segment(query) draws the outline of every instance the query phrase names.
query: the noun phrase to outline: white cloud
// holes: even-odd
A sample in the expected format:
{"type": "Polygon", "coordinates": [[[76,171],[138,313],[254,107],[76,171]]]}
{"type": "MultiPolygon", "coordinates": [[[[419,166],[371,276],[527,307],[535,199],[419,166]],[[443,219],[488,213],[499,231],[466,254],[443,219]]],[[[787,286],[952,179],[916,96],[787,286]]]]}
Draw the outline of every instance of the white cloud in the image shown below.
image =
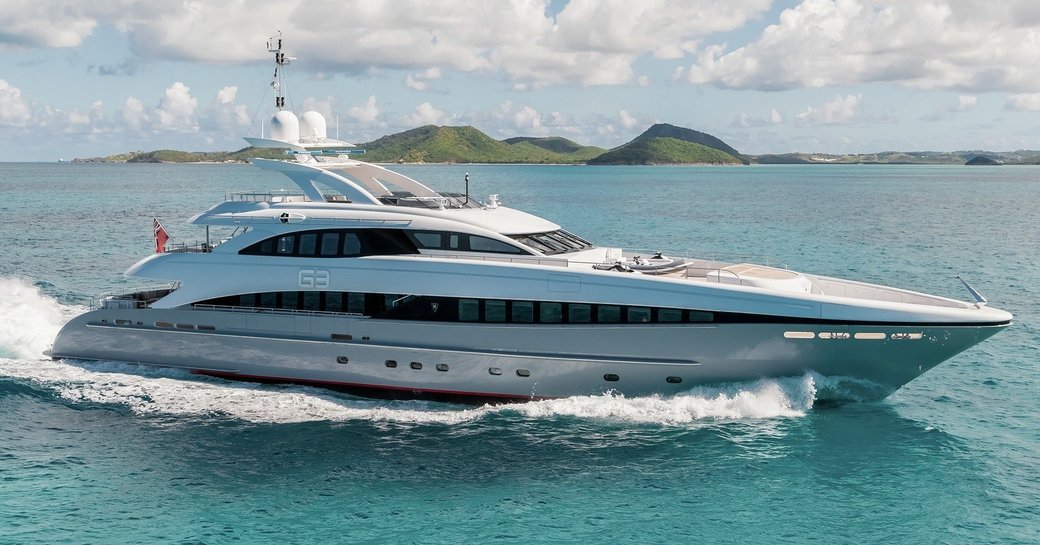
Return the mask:
{"type": "Polygon", "coordinates": [[[962,95],[958,97],[958,104],[955,108],[956,111],[965,111],[969,110],[973,108],[977,105],[977,97],[971,96],[962,95]]]}
{"type": "Polygon", "coordinates": [[[86,37],[90,36],[98,23],[98,19],[111,13],[114,6],[105,6],[105,2],[97,2],[93,5],[89,2],[56,2],[43,2],[36,0],[5,0],[3,7],[0,11],[0,27],[3,31],[0,35],[0,44],[6,43],[21,47],[52,47],[63,48],[79,46],[86,37]]]}
{"type": "MultiPolygon", "coordinates": [[[[915,2],[894,2],[890,0],[806,0],[780,14],[779,21],[763,30],[757,41],[729,50],[725,43],[704,47],[687,73],[689,81],[725,87],[775,90],[861,84],[868,82],[893,82],[920,89],[1027,90],[1040,78],[1040,34],[1034,25],[1021,24],[1017,14],[1036,0],[1017,0],[1001,3],[999,10],[983,0],[934,0],[915,2]]],[[[1028,13],[1036,13],[1036,8],[1027,8],[1028,13]]]]}
{"type": "Polygon", "coordinates": [[[376,121],[381,112],[376,103],[376,99],[374,95],[370,95],[365,103],[358,106],[351,107],[349,110],[349,115],[362,125],[370,125],[376,121]]]}
{"type": "Polygon", "coordinates": [[[405,85],[408,87],[418,91],[426,91],[428,88],[430,80],[441,78],[441,69],[434,67],[421,72],[413,74],[407,74],[405,80],[405,85]]]}
{"type": "Polygon", "coordinates": [[[145,112],[143,103],[138,99],[131,96],[126,101],[120,111],[121,117],[126,126],[133,130],[138,131],[149,121],[148,117],[145,112]]]}
{"type": "Polygon", "coordinates": [[[9,84],[6,80],[0,79],[0,124],[18,126],[25,126],[32,119],[32,114],[28,104],[22,98],[20,89],[9,84]]]}
{"type": "Polygon", "coordinates": [[[783,117],[779,111],[775,108],[772,108],[770,115],[770,122],[774,124],[778,124],[783,122],[783,117]]]}
{"type": "Polygon", "coordinates": [[[165,90],[155,111],[155,123],[154,128],[158,130],[193,131],[198,129],[198,122],[195,117],[195,112],[198,100],[190,95],[190,88],[180,82],[175,82],[165,90]]]}
{"type": "Polygon", "coordinates": [[[837,95],[835,99],[818,107],[807,107],[806,111],[795,115],[797,122],[805,124],[843,124],[853,121],[856,117],[856,108],[862,103],[862,95],[848,95],[844,97],[837,95]]]}
{"type": "Polygon", "coordinates": [[[1033,93],[1029,94],[1014,94],[1009,96],[1005,106],[1007,109],[1019,111],[1040,111],[1040,93],[1033,93]]]}
{"type": "Polygon", "coordinates": [[[569,0],[555,16],[546,13],[546,0],[474,0],[431,4],[426,0],[397,0],[389,3],[366,0],[253,0],[249,1],[195,0],[188,2],[139,2],[128,0],[66,0],[60,4],[27,0],[10,0],[0,15],[0,43],[63,48],[80,45],[100,21],[110,24],[129,37],[134,59],[203,62],[250,62],[266,58],[263,39],[276,27],[284,32],[286,50],[306,61],[313,72],[361,72],[370,66],[409,70],[404,84],[422,91],[444,70],[501,72],[528,89],[563,83],[595,85],[631,82],[633,62],[642,55],[671,60],[695,52],[699,40],[714,33],[734,30],[769,10],[771,0],[687,0],[679,3],[668,0],[569,0]],[[342,21],[350,20],[350,32],[343,32],[342,21]]]}
{"type": "Polygon", "coordinates": [[[514,116],[514,123],[517,129],[538,132],[541,130],[541,120],[538,112],[529,106],[524,106],[514,116]]]}
{"type": "Polygon", "coordinates": [[[206,109],[199,120],[200,129],[223,133],[239,132],[241,128],[249,125],[250,121],[249,108],[244,104],[235,104],[238,89],[237,86],[226,86],[218,91],[213,101],[206,109]]]}
{"type": "Polygon", "coordinates": [[[641,87],[647,87],[650,85],[650,81],[647,75],[641,75],[637,80],[638,85],[641,87]]]}
{"type": "Polygon", "coordinates": [[[229,104],[233,103],[237,95],[238,87],[236,86],[226,86],[217,92],[217,102],[221,104],[229,104]]]}
{"type": "Polygon", "coordinates": [[[415,108],[414,112],[410,115],[406,117],[406,122],[413,127],[417,126],[432,125],[442,125],[447,124],[450,118],[446,112],[437,109],[429,102],[424,102],[415,108]]]}
{"type": "Polygon", "coordinates": [[[630,114],[625,110],[621,110],[618,115],[621,125],[626,129],[630,129],[636,127],[639,122],[637,118],[636,118],[630,114]]]}

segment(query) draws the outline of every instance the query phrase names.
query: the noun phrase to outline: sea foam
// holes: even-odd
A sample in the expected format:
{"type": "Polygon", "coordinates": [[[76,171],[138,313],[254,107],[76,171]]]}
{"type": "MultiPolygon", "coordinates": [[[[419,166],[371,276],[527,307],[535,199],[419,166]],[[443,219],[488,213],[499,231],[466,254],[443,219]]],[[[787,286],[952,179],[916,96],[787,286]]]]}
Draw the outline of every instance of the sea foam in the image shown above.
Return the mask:
{"type": "Polygon", "coordinates": [[[341,422],[359,420],[421,424],[461,424],[501,414],[511,414],[533,419],[571,417],[630,423],[678,425],[708,420],[754,419],[803,416],[812,406],[818,377],[808,376],[723,385],[715,388],[698,388],[679,395],[629,398],[610,394],[575,397],[515,404],[474,407],[419,401],[384,401],[355,398],[316,388],[293,386],[273,386],[195,377],[186,371],[112,362],[78,362],[0,359],[0,374],[34,384],[73,404],[112,404],[125,407],[135,414],[146,416],[223,417],[258,423],[289,423],[319,421],[341,422]]]}
{"type": "Polygon", "coordinates": [[[38,288],[22,278],[12,277],[0,277],[0,357],[22,359],[38,359],[44,357],[43,352],[50,347],[57,332],[69,319],[85,310],[81,307],[63,305],[42,293],[38,288]]]}

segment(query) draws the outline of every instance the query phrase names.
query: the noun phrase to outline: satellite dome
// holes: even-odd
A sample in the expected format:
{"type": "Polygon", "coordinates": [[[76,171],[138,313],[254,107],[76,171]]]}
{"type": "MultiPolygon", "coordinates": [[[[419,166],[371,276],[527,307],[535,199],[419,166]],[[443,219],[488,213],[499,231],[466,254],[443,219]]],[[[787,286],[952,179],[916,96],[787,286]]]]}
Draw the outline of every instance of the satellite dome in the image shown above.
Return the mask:
{"type": "Polygon", "coordinates": [[[323,142],[327,137],[327,129],[325,117],[321,113],[314,111],[307,111],[302,114],[299,125],[300,142],[323,142]]]}
{"type": "Polygon", "coordinates": [[[295,114],[286,110],[279,110],[273,117],[271,121],[271,130],[270,135],[272,139],[290,143],[299,142],[300,138],[300,123],[295,114]]]}

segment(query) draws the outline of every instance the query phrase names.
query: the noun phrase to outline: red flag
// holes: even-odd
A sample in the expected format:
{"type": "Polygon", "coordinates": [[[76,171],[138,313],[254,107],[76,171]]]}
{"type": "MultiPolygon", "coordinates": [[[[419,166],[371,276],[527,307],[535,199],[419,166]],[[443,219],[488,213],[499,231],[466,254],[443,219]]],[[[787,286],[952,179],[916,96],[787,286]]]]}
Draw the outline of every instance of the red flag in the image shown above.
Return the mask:
{"type": "Polygon", "coordinates": [[[164,253],[166,243],[169,239],[169,235],[157,218],[153,218],[153,230],[155,242],[156,253],[164,253]]]}

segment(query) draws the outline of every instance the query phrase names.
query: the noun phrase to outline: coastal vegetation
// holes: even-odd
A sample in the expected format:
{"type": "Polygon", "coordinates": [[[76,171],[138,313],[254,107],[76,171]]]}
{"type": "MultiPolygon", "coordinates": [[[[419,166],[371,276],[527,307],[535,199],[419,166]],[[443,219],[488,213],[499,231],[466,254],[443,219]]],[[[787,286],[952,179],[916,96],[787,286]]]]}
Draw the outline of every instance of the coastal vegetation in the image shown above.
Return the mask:
{"type": "MultiPolygon", "coordinates": [[[[498,141],[472,126],[442,126],[428,125],[382,137],[374,141],[358,144],[366,153],[360,157],[369,162],[396,163],[503,163],[626,165],[703,164],[927,164],[1040,165],[1040,151],[1026,150],[999,152],[976,150],[949,152],[905,152],[893,151],[865,154],[794,153],[755,155],[742,154],[715,136],[683,127],[661,123],[654,125],[628,143],[609,150],[593,146],[585,146],[562,137],[517,137],[498,141]]],[[[172,150],[138,151],[108,156],[74,160],[74,162],[143,163],[244,162],[251,158],[286,158],[285,150],[248,147],[231,152],[195,152],[172,150]]]]}

